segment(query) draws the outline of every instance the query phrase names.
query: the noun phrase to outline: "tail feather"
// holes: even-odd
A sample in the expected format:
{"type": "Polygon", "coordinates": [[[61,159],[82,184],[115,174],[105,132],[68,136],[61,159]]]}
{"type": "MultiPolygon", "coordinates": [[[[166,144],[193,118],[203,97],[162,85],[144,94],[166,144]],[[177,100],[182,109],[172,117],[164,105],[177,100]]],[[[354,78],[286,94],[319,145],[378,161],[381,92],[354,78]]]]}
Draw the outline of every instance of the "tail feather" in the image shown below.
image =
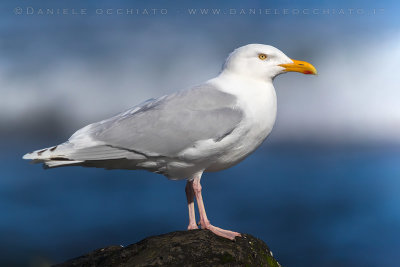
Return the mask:
{"type": "MultiPolygon", "coordinates": [[[[31,163],[43,163],[45,168],[51,168],[65,166],[87,165],[85,164],[91,161],[96,162],[101,168],[103,164],[106,164],[110,160],[115,163],[113,160],[120,159],[124,159],[133,161],[141,161],[147,158],[144,155],[136,153],[133,151],[121,148],[105,145],[98,144],[91,146],[83,147],[66,141],[65,143],[55,146],[31,152],[24,155],[23,159],[32,160],[31,163]]],[[[92,164],[93,166],[98,165],[92,164]]],[[[131,166],[130,162],[129,166],[131,166]]]]}
{"type": "Polygon", "coordinates": [[[51,168],[65,166],[78,165],[84,161],[71,159],[68,154],[70,154],[71,149],[71,145],[67,142],[60,145],[47,148],[38,150],[28,153],[23,156],[23,159],[32,160],[31,162],[35,164],[38,163],[43,163],[43,168],[51,168]]]}
{"type": "Polygon", "coordinates": [[[28,153],[23,156],[23,159],[26,159],[41,162],[39,161],[54,160],[62,160],[60,159],[66,160],[70,160],[68,157],[66,152],[70,146],[70,144],[68,143],[63,143],[63,144],[51,147],[38,150],[28,153]]]}
{"type": "Polygon", "coordinates": [[[67,166],[81,165],[79,164],[83,163],[83,161],[65,160],[49,160],[51,161],[46,161],[42,162],[45,169],[52,168],[67,166]]]}

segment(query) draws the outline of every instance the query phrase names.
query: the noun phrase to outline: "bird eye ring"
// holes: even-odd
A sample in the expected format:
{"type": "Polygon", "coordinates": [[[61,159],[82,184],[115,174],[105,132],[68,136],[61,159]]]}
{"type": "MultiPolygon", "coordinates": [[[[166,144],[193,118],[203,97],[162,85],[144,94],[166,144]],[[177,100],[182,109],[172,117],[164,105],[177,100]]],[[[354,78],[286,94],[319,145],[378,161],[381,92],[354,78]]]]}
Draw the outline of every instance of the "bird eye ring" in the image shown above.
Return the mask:
{"type": "Polygon", "coordinates": [[[259,59],[263,60],[267,59],[267,55],[265,54],[260,54],[258,55],[259,59]]]}

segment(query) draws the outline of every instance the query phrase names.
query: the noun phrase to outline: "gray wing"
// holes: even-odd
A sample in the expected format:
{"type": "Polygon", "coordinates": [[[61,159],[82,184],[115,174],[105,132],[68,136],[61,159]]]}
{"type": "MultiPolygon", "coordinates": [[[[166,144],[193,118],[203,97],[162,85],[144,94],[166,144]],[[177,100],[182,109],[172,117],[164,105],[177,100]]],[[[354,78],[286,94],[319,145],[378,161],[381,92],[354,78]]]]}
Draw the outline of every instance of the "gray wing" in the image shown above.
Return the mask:
{"type": "Polygon", "coordinates": [[[75,133],[69,141],[89,135],[90,139],[104,144],[110,148],[128,151],[146,156],[172,156],[202,140],[212,139],[219,141],[232,132],[242,120],[243,115],[241,110],[236,107],[236,97],[230,94],[221,91],[209,84],[205,84],[185,91],[181,91],[171,95],[147,101],[142,104],[106,120],[92,124],[75,133]]]}

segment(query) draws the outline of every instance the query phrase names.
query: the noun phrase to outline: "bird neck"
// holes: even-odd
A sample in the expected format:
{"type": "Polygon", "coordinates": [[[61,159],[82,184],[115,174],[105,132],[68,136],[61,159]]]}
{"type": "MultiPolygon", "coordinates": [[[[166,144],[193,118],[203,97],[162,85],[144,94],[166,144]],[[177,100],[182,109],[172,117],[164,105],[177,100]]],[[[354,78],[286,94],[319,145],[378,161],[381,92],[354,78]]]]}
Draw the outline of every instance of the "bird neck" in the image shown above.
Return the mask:
{"type": "Polygon", "coordinates": [[[225,68],[220,72],[219,76],[225,77],[229,77],[233,79],[240,79],[248,81],[258,82],[265,83],[272,83],[272,82],[275,77],[275,76],[262,75],[258,75],[254,73],[243,72],[243,70],[239,71],[229,68],[225,68]]]}
{"type": "Polygon", "coordinates": [[[255,79],[248,76],[242,75],[237,74],[237,73],[224,70],[224,71],[220,73],[217,77],[209,81],[214,84],[223,91],[239,96],[242,95],[252,95],[253,97],[264,93],[268,91],[275,91],[273,84],[271,79],[267,79],[263,80],[259,79],[255,79]]]}

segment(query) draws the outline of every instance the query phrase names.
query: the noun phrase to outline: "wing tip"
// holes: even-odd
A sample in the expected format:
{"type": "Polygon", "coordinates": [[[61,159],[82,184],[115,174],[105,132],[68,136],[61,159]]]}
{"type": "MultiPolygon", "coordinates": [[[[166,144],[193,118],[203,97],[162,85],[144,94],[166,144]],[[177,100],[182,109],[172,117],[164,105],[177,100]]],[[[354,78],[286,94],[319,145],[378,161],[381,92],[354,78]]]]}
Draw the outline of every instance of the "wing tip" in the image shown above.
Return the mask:
{"type": "Polygon", "coordinates": [[[27,153],[21,157],[23,158],[21,159],[28,160],[33,160],[34,158],[33,154],[34,154],[32,151],[31,153],[27,153]]]}

